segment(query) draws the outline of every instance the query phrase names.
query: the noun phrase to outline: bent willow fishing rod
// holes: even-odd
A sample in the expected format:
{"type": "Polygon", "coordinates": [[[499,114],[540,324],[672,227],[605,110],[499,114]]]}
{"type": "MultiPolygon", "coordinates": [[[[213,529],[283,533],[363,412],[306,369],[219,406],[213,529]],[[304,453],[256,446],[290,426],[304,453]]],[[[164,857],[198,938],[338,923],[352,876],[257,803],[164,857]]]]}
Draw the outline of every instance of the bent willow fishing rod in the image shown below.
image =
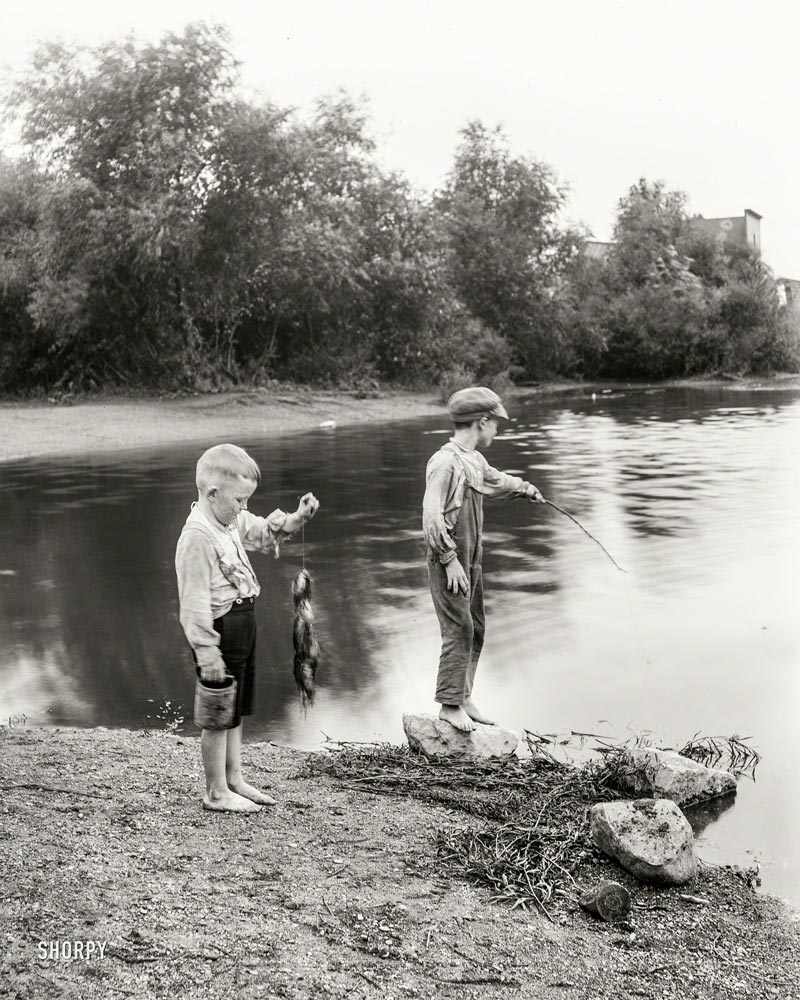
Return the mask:
{"type": "Polygon", "coordinates": [[[617,569],[621,572],[626,572],[615,560],[599,540],[595,537],[571,514],[558,505],[543,496],[542,501],[567,517],[572,521],[591,539],[598,545],[617,569]]]}

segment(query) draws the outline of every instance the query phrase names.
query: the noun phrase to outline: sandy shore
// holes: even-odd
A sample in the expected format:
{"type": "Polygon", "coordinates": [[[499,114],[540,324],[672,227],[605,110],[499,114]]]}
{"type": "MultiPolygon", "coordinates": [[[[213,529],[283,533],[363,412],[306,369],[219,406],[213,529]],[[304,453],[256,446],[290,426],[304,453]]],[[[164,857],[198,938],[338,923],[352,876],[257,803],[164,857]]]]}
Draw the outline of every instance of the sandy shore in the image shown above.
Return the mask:
{"type": "Polygon", "coordinates": [[[197,442],[208,445],[233,438],[240,439],[268,433],[281,434],[312,429],[327,421],[335,421],[337,426],[439,414],[444,412],[434,392],[385,391],[375,398],[358,399],[346,393],[294,388],[243,390],[185,398],[101,399],[73,404],[33,403],[0,403],[0,462],[32,457],[110,451],[142,447],[197,442]]]}
{"type": "MultiPolygon", "coordinates": [[[[361,398],[339,391],[324,391],[295,386],[278,386],[260,389],[245,389],[173,399],[158,397],[128,399],[115,397],[75,402],[0,402],[0,462],[36,457],[111,451],[194,442],[205,445],[266,434],[284,434],[316,428],[323,422],[334,421],[339,426],[445,414],[435,387],[425,391],[383,390],[373,398],[361,398]]],[[[800,388],[800,375],[782,375],[767,379],[751,378],[734,381],[707,379],[674,381],[656,384],[551,382],[532,387],[514,390],[513,396],[578,392],[633,390],[685,387],[776,390],[790,391],[800,388]]]]}
{"type": "MultiPolygon", "coordinates": [[[[685,889],[650,887],[630,882],[636,906],[629,925],[607,925],[581,911],[571,893],[554,906],[552,917],[491,902],[491,892],[452,873],[436,855],[436,830],[468,827],[476,818],[436,804],[368,792],[308,768],[309,755],[264,744],[245,744],[243,755],[248,777],[271,790],[279,805],[250,817],[213,814],[200,810],[201,768],[198,741],[158,732],[0,728],[0,839],[2,843],[0,997],[98,1000],[121,996],[157,998],[382,998],[475,996],[508,1000],[617,1000],[630,997],[718,1000],[797,997],[800,980],[800,928],[778,901],[754,893],[733,871],[706,866],[685,889]],[[103,957],[63,957],[64,942],[104,943],[103,957]],[[47,950],[57,941],[63,950],[54,959],[47,950]]],[[[592,877],[622,878],[626,874],[606,860],[592,877]]]]}

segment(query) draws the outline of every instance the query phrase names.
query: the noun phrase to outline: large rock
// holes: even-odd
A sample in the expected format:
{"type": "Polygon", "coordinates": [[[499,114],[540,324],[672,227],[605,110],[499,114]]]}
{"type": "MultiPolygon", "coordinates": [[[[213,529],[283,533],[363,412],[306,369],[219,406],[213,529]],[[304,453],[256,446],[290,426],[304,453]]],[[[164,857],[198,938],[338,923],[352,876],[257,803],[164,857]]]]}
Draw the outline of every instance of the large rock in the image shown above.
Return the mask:
{"type": "Polygon", "coordinates": [[[403,714],[403,725],[409,745],[413,749],[428,755],[436,754],[487,757],[505,756],[514,753],[519,743],[520,738],[518,734],[510,730],[494,725],[477,724],[474,731],[467,733],[458,730],[448,722],[431,715],[419,715],[403,714]]]}
{"type": "Polygon", "coordinates": [[[622,801],[597,804],[590,810],[591,836],[597,846],[633,875],[644,881],[680,885],[690,880],[697,872],[697,859],[691,827],[676,804],[668,799],[639,799],[634,801],[622,801]]]}
{"type": "Polygon", "coordinates": [[[737,787],[735,778],[727,771],[707,767],[674,751],[660,750],[648,747],[637,747],[626,751],[628,767],[623,769],[621,783],[625,790],[638,797],[667,798],[682,806],[688,806],[711,799],[736,792],[737,787]]]}

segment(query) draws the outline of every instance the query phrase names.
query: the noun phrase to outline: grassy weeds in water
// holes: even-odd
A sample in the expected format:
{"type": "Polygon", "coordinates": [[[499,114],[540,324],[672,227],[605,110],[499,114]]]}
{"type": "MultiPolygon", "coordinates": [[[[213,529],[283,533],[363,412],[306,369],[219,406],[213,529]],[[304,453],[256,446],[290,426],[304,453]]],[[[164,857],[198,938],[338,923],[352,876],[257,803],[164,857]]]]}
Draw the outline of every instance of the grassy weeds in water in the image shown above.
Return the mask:
{"type": "Polygon", "coordinates": [[[761,756],[749,742],[750,737],[740,737],[736,735],[729,737],[704,737],[697,734],[677,752],[708,767],[722,767],[737,775],[748,774],[753,777],[761,756]]]}

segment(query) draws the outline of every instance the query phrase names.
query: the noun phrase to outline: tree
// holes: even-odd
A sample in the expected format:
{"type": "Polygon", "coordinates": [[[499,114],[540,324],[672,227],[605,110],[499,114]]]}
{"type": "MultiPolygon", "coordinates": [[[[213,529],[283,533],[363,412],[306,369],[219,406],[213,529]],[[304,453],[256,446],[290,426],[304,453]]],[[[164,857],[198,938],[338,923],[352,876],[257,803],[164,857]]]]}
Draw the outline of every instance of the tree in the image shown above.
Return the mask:
{"type": "Polygon", "coordinates": [[[38,333],[29,312],[34,282],[36,235],[38,219],[37,203],[43,179],[30,161],[13,162],[0,155],[0,386],[20,384],[26,387],[36,380],[41,357],[48,345],[38,333]]]}
{"type": "Polygon", "coordinates": [[[67,379],[149,378],[166,372],[172,377],[197,357],[197,320],[187,296],[195,266],[198,225],[214,179],[210,170],[214,146],[230,109],[234,66],[221,30],[192,24],[180,35],[169,34],[158,44],[110,43],[92,49],[50,44],[38,48],[30,68],[12,95],[12,104],[20,120],[22,138],[48,178],[40,200],[37,265],[30,311],[38,327],[52,331],[60,370],[67,379]]]}
{"type": "Polygon", "coordinates": [[[586,261],[582,278],[585,291],[578,309],[584,333],[582,353],[589,373],[618,377],[671,377],[691,374],[697,367],[708,330],[708,294],[700,277],[692,271],[692,260],[679,249],[686,222],[684,193],[667,190],[662,181],[651,183],[641,178],[619,202],[614,231],[614,241],[606,262],[586,261]]]}
{"type": "Polygon", "coordinates": [[[666,255],[674,251],[685,228],[686,216],[686,197],[683,192],[667,190],[663,181],[649,182],[642,177],[619,202],[614,230],[614,240],[609,259],[612,275],[621,287],[642,286],[650,280],[660,261],[664,261],[666,255]]]}
{"type": "Polygon", "coordinates": [[[436,202],[443,215],[450,239],[452,278],[456,292],[471,314],[513,343],[518,359],[530,375],[558,368],[565,354],[559,289],[562,274],[578,253],[581,233],[560,227],[559,216],[567,195],[549,166],[526,156],[513,156],[501,128],[491,130],[475,120],[464,127],[452,170],[436,202]]]}
{"type": "Polygon", "coordinates": [[[272,313],[269,346],[281,370],[295,377],[350,382],[379,375],[387,377],[412,376],[425,367],[427,338],[437,312],[442,288],[441,251],[434,218],[429,208],[400,176],[382,171],[374,161],[374,149],[364,108],[342,93],[320,100],[309,122],[292,125],[289,136],[297,173],[303,180],[287,210],[281,235],[270,250],[269,265],[262,268],[262,298],[272,313]]]}
{"type": "Polygon", "coordinates": [[[592,319],[603,331],[605,349],[596,362],[600,374],[629,377],[673,377],[707,372],[765,370],[797,359],[797,333],[780,309],[774,279],[754,249],[734,243],[720,243],[690,225],[685,212],[686,196],[680,191],[668,191],[662,181],[652,183],[642,179],[620,200],[614,233],[615,241],[606,267],[601,269],[600,280],[606,289],[605,298],[594,296],[592,319]]]}

